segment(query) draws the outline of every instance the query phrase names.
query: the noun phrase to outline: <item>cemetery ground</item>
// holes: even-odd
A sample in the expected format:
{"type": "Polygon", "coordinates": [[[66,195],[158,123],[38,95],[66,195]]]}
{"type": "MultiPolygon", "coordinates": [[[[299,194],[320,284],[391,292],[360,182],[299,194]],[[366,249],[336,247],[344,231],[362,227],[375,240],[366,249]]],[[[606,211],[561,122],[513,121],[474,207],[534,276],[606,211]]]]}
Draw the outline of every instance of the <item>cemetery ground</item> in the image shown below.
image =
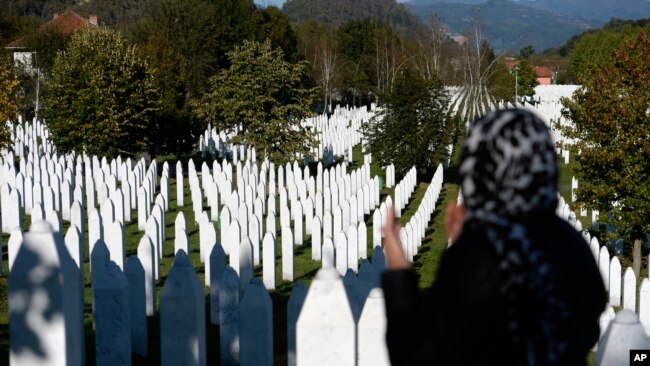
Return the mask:
{"type": "MultiPolygon", "coordinates": [[[[281,265],[281,234],[276,241],[276,289],[269,292],[273,302],[273,334],[275,365],[287,365],[287,303],[294,284],[303,280],[307,286],[323,264],[319,261],[311,260],[311,237],[305,236],[303,246],[294,246],[294,281],[283,281],[281,265]]],[[[414,258],[414,266],[420,278],[420,287],[428,287],[435,274],[442,254],[447,246],[447,238],[444,232],[443,221],[444,209],[449,202],[454,202],[458,195],[458,187],[455,183],[454,164],[445,173],[445,182],[430,225],[426,230],[426,236],[418,253],[414,258]]],[[[156,285],[157,303],[174,258],[174,223],[178,213],[183,212],[187,221],[187,231],[190,248],[189,257],[199,278],[200,283],[204,283],[204,265],[199,258],[199,227],[194,221],[189,188],[186,180],[184,207],[177,207],[176,198],[176,180],[172,178],[170,182],[169,210],[165,213],[166,229],[166,238],[163,248],[163,258],[160,263],[161,276],[156,285]]],[[[9,356],[9,337],[7,285],[8,264],[7,243],[9,236],[5,234],[2,238],[2,251],[4,270],[0,278],[0,365],[8,364],[9,356]]],[[[95,349],[92,319],[90,277],[88,257],[90,253],[86,253],[86,259],[84,268],[85,332],[86,365],[95,365],[95,349]]],[[[160,365],[160,325],[159,312],[147,318],[149,354],[144,357],[133,355],[133,365],[160,365]]],[[[211,365],[219,365],[219,328],[209,323],[209,288],[204,286],[204,296],[206,308],[206,339],[207,363],[211,365]]],[[[422,200],[431,179],[430,175],[418,183],[407,205],[403,211],[400,221],[405,224],[415,213],[422,200]]],[[[126,258],[137,253],[137,246],[143,233],[138,230],[137,219],[125,225],[126,241],[126,258]]],[[[362,165],[363,157],[360,146],[356,146],[353,152],[354,162],[347,167],[350,171],[362,165]]],[[[366,215],[365,219],[368,230],[368,257],[372,255],[372,215],[366,215]]],[[[371,168],[371,176],[379,175],[385,182],[384,173],[378,163],[372,163],[371,168]]],[[[392,188],[382,187],[381,200],[394,193],[392,188]]],[[[24,215],[23,230],[27,231],[31,224],[30,215],[24,215]]],[[[458,162],[460,147],[457,143],[452,163],[458,162]]],[[[262,278],[262,265],[255,267],[255,276],[262,278]]],[[[70,224],[62,220],[62,232],[65,233],[70,224]]],[[[88,225],[85,225],[84,237],[88,237],[88,225]]],[[[280,234],[279,212],[276,222],[280,234]]],[[[137,210],[132,210],[132,218],[137,217],[137,210]]],[[[202,161],[194,158],[199,167],[202,161]]]]}
{"type": "MultiPolygon", "coordinates": [[[[281,238],[276,239],[276,289],[269,292],[273,302],[274,356],[276,365],[287,365],[287,303],[294,284],[303,280],[307,286],[321,266],[321,262],[311,260],[311,238],[305,236],[303,246],[294,246],[294,282],[283,281],[280,256],[281,250],[281,238]]],[[[444,231],[443,222],[444,211],[448,203],[455,202],[458,196],[458,182],[456,174],[456,166],[460,157],[460,141],[456,142],[450,168],[445,170],[444,184],[430,225],[427,229],[423,244],[414,258],[414,266],[419,277],[419,284],[422,289],[429,285],[434,277],[442,255],[447,247],[447,237],[444,231]]],[[[188,236],[190,247],[189,257],[195,269],[200,282],[204,283],[204,265],[199,258],[199,230],[192,211],[189,189],[185,188],[185,207],[176,207],[176,194],[170,194],[170,203],[166,218],[166,238],[164,246],[164,257],[161,261],[161,277],[157,284],[156,295],[158,300],[174,257],[174,222],[178,212],[183,212],[187,220],[188,236]]],[[[7,249],[8,234],[2,236],[2,251],[4,270],[0,278],[0,364],[8,364],[9,356],[9,339],[7,281],[8,266],[7,249]]],[[[95,365],[94,333],[92,323],[90,279],[88,259],[86,259],[84,281],[86,344],[86,365],[95,365]]],[[[133,356],[133,365],[160,365],[160,335],[159,330],[160,320],[157,312],[153,317],[148,317],[148,325],[149,348],[147,357],[133,356]]],[[[206,328],[207,359],[209,365],[219,365],[219,328],[209,322],[206,328]]],[[[405,224],[416,211],[429,184],[430,176],[418,183],[400,219],[405,224]]],[[[571,202],[571,178],[577,163],[571,161],[569,165],[559,161],[560,170],[559,185],[561,194],[567,202],[571,202]]],[[[126,257],[136,254],[139,241],[142,234],[137,227],[137,219],[125,226],[126,236],[126,257]]],[[[365,219],[368,230],[368,252],[370,257],[372,253],[372,215],[366,215],[365,219]]],[[[361,150],[358,145],[354,151],[354,162],[348,168],[352,170],[358,167],[363,160],[361,150]]],[[[384,179],[383,172],[376,162],[371,167],[371,176],[379,175],[384,179]]],[[[205,287],[204,294],[206,309],[206,322],[209,317],[209,288],[205,287]]],[[[382,202],[388,195],[393,195],[393,189],[383,187],[381,193],[382,202]]],[[[29,227],[31,221],[29,216],[25,214],[23,225],[25,232],[29,227]]],[[[591,228],[590,218],[577,218],[582,220],[584,228],[591,228]]],[[[170,192],[176,192],[176,179],[170,179],[170,192]]],[[[262,274],[261,266],[256,266],[255,275],[260,278],[262,274]]],[[[594,364],[594,353],[589,355],[589,364],[594,364]]],[[[62,222],[63,233],[67,230],[69,223],[62,222]]],[[[642,271],[647,274],[647,265],[643,265],[642,271]]],[[[133,210],[132,217],[137,217],[137,211],[133,210]]],[[[279,217],[276,221],[280,233],[279,226],[280,222],[279,217]]],[[[85,238],[89,234],[85,225],[85,238]]]]}

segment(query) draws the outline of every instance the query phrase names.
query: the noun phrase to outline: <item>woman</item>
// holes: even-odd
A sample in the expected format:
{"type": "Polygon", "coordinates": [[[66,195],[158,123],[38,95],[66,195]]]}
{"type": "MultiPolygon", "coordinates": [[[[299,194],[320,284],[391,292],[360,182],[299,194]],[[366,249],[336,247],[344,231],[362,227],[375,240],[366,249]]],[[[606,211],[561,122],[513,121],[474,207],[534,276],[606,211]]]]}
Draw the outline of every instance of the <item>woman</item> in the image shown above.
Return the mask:
{"type": "Polygon", "coordinates": [[[462,160],[459,170],[464,206],[449,205],[445,226],[454,243],[443,255],[435,281],[424,294],[417,289],[417,276],[406,259],[399,241],[399,228],[391,209],[384,230],[384,243],[389,269],[382,277],[387,313],[387,342],[392,365],[586,365],[586,355],[599,337],[598,319],[605,306],[605,289],[594,259],[584,239],[566,222],[555,215],[558,199],[558,173],[552,139],[544,123],[530,112],[520,109],[509,109],[490,113],[473,123],[463,147],[462,160]]]}

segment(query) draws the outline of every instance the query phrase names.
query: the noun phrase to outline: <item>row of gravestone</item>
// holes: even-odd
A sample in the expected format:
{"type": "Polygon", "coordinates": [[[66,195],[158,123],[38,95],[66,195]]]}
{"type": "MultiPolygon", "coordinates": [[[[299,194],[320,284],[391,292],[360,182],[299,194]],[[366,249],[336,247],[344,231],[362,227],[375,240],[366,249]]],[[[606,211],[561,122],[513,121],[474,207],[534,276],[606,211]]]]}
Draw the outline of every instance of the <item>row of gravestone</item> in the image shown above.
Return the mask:
{"type": "Polygon", "coordinates": [[[401,212],[405,207],[407,203],[415,188],[417,176],[417,172],[414,166],[407,173],[401,181],[395,186],[394,193],[394,203],[395,217],[401,217],[401,212]]]}
{"type": "MultiPolygon", "coordinates": [[[[158,251],[158,255],[154,254],[153,257],[155,258],[161,255],[162,252],[158,251]]],[[[162,225],[156,225],[156,229],[157,229],[164,226],[162,225]]],[[[110,256],[112,257],[120,257],[119,252],[117,256],[115,256],[114,254],[110,256]]],[[[161,236],[155,233],[150,236],[161,236]]],[[[123,238],[123,232],[122,230],[122,235],[115,235],[118,237],[122,236],[123,238]]],[[[156,232],[159,230],[154,230],[152,231],[156,232]]],[[[112,202],[109,200],[105,201],[108,202],[112,202]]],[[[161,204],[159,204],[159,206],[164,206],[161,204]]],[[[123,250],[123,243],[121,246],[123,250]]],[[[150,222],[154,222],[156,220],[154,220],[150,222]]],[[[141,205],[139,206],[143,206],[145,205],[141,205]]],[[[111,252],[109,249],[109,253],[111,252]]],[[[145,202],[147,201],[146,199],[145,202]]],[[[109,211],[111,210],[106,210],[109,211]]],[[[104,230],[103,228],[102,231],[104,230]]],[[[123,253],[122,256],[123,258],[123,253]]]]}
{"type": "MultiPolygon", "coordinates": [[[[324,114],[304,120],[301,124],[314,130],[318,145],[312,149],[311,153],[319,161],[323,161],[328,165],[332,163],[336,156],[345,156],[346,162],[352,162],[352,148],[361,141],[362,136],[360,132],[362,123],[369,120],[374,116],[374,112],[370,112],[363,108],[348,109],[344,108],[339,108],[336,113],[328,117],[324,114]]],[[[208,153],[214,159],[218,157],[224,158],[230,155],[233,161],[245,160],[244,147],[231,145],[225,142],[238,133],[235,131],[227,133],[222,131],[218,132],[213,127],[209,126],[199,137],[198,148],[204,159],[208,153]]],[[[302,157],[296,156],[296,160],[302,157]]],[[[253,149],[252,154],[256,155],[253,149]]]]}
{"type": "Polygon", "coordinates": [[[615,256],[611,257],[606,246],[600,246],[597,237],[592,238],[588,232],[581,227],[575,215],[560,197],[558,204],[558,214],[581,232],[592,253],[600,271],[605,287],[608,293],[608,303],[599,320],[600,336],[598,343],[593,348],[597,349],[596,358],[596,365],[602,366],[617,365],[627,365],[629,361],[630,349],[650,349],[650,279],[644,278],[637,290],[637,279],[632,269],[628,267],[622,277],[620,260],[615,256]],[[621,306],[622,310],[615,312],[613,308],[621,306]]]}
{"type": "MultiPolygon", "coordinates": [[[[79,365],[83,364],[83,304],[83,274],[58,232],[54,232],[49,224],[41,221],[34,223],[30,232],[26,234],[9,277],[11,365],[79,365]],[[31,273],[42,273],[35,277],[31,273]]],[[[326,266],[313,283],[300,317],[294,315],[299,300],[289,299],[294,311],[289,310],[289,329],[293,328],[292,315],[296,322],[297,358],[309,356],[309,342],[317,342],[338,329],[353,330],[335,343],[326,345],[328,352],[339,353],[338,344],[352,342],[352,350],[356,341],[355,324],[359,320],[359,363],[371,365],[382,353],[385,357],[383,306],[380,294],[367,295],[379,284],[378,276],[385,268],[382,250],[376,247],[372,262],[364,261],[358,276],[349,270],[342,281],[333,268],[326,266]],[[311,316],[333,297],[343,300],[327,314],[311,316]],[[329,325],[306,331],[325,319],[330,319],[329,325]],[[318,283],[326,280],[338,288],[318,283]]],[[[155,289],[152,285],[151,270],[156,254],[150,241],[143,241],[138,248],[138,255],[130,257],[122,270],[114,261],[113,254],[101,239],[95,244],[91,257],[92,267],[93,318],[95,328],[96,361],[98,365],[129,365],[131,352],[143,355],[147,353],[146,315],[149,311],[147,293],[155,289]]],[[[272,307],[269,295],[263,285],[252,277],[252,257],[249,249],[240,251],[240,264],[246,263],[247,271],[240,267],[242,278],[230,267],[226,266],[225,254],[219,245],[214,246],[210,257],[214,270],[210,276],[217,278],[211,287],[211,322],[220,324],[221,354],[222,364],[272,365],[272,307]]],[[[179,249],[162,291],[160,302],[161,360],[164,365],[205,365],[205,320],[203,292],[184,250],[179,249]]],[[[355,353],[343,364],[354,364],[355,353]]],[[[327,364],[307,361],[301,364],[327,364]]]]}

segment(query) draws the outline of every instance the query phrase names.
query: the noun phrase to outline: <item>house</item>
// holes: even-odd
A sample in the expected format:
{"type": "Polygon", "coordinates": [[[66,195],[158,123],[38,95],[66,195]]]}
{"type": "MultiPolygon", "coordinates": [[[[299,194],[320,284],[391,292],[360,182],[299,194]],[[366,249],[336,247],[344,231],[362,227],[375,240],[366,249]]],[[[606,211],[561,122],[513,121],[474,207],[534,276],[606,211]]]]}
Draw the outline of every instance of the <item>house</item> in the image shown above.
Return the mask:
{"type": "Polygon", "coordinates": [[[468,40],[468,38],[462,35],[458,35],[451,37],[458,45],[463,46],[467,44],[468,40]]]}
{"type": "MultiPolygon", "coordinates": [[[[53,19],[39,27],[39,30],[50,29],[55,29],[63,35],[68,36],[81,29],[87,26],[98,27],[98,16],[92,15],[86,19],[73,11],[68,11],[62,14],[54,14],[53,19]]],[[[36,66],[34,60],[35,52],[27,47],[25,37],[15,40],[8,44],[5,48],[13,52],[14,64],[25,69],[29,74],[34,74],[36,66]]]]}
{"type": "Polygon", "coordinates": [[[548,67],[544,66],[535,66],[534,69],[539,85],[549,85],[553,83],[553,74],[552,70],[548,67]]]}
{"type": "MultiPolygon", "coordinates": [[[[539,85],[548,85],[553,84],[554,80],[554,74],[551,68],[546,66],[534,66],[533,71],[535,72],[537,81],[539,85]]],[[[520,60],[510,57],[504,58],[504,63],[509,70],[512,70],[520,64],[520,60]]]]}

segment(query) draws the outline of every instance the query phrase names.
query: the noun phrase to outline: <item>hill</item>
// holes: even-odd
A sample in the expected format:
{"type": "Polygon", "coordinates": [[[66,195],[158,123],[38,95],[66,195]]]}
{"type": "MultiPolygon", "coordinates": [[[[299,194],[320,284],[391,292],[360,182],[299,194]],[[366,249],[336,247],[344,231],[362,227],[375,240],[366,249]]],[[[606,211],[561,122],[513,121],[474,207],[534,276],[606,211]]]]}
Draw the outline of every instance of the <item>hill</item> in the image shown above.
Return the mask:
{"type": "Polygon", "coordinates": [[[612,18],[635,19],[646,18],[650,16],[650,1],[646,0],[576,0],[526,0],[520,2],[534,8],[550,11],[556,11],[563,15],[584,20],[599,26],[612,18]]]}
{"type": "Polygon", "coordinates": [[[335,26],[353,19],[369,19],[382,21],[387,23],[397,30],[407,33],[414,33],[420,25],[419,19],[408,11],[404,5],[398,3],[393,0],[290,0],[284,3],[282,9],[287,15],[291,22],[300,22],[308,20],[315,20],[330,26],[335,26]]]}
{"type": "Polygon", "coordinates": [[[531,45],[537,50],[542,50],[561,45],[572,36],[580,33],[592,27],[590,23],[554,12],[532,8],[519,2],[515,2],[504,0],[491,0],[484,2],[473,0],[454,1],[446,2],[426,0],[420,0],[406,3],[407,8],[422,19],[426,19],[430,14],[436,14],[452,33],[466,34],[472,27],[472,16],[478,13],[483,31],[483,38],[487,40],[497,53],[509,52],[518,53],[521,48],[531,45]]]}
{"type": "MultiPolygon", "coordinates": [[[[632,20],[650,17],[650,1],[646,0],[539,0],[508,0],[513,3],[535,9],[548,11],[554,13],[558,13],[564,16],[581,20],[589,23],[595,26],[601,26],[611,18],[632,19],[632,20]]],[[[479,4],[487,2],[486,0],[411,0],[410,4],[417,5],[428,5],[438,3],[469,4],[479,4]]]]}

